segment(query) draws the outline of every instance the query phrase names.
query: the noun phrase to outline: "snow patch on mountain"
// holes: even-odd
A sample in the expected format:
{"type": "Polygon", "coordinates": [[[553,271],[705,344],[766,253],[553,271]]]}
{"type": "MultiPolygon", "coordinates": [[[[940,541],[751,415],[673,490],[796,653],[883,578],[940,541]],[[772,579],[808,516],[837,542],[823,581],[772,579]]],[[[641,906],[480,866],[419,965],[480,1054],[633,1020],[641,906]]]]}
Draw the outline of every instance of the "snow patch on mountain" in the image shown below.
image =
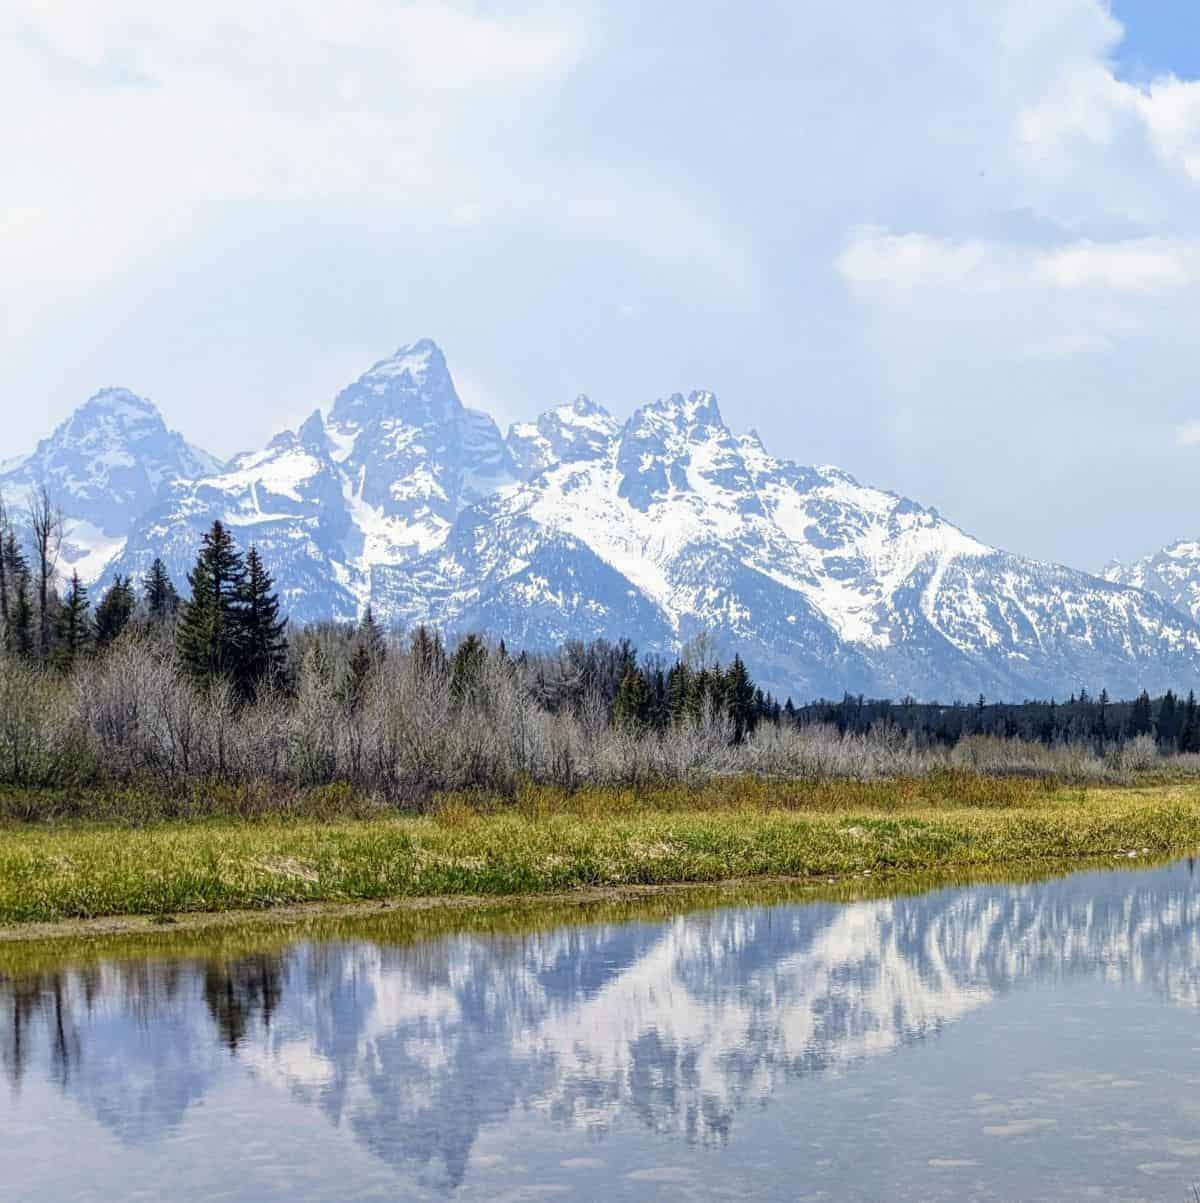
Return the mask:
{"type": "Polygon", "coordinates": [[[631,638],[642,650],[670,653],[703,632],[724,659],[740,651],[765,689],[802,698],[851,692],[918,696],[1015,698],[1105,687],[1123,694],[1181,684],[1200,671],[1200,544],[1181,544],[1104,579],[992,549],[918,502],[865,484],[834,466],[807,467],[771,455],[756,433],[734,434],[712,392],[677,393],[643,405],[622,423],[584,395],[501,434],[489,415],[464,407],[437,344],[423,338],[375,364],[304,423],[222,466],[167,431],[153,405],[123,390],[104,390],[0,480],[7,497],[44,481],[72,517],[64,564],[95,578],[144,573],[158,554],[182,588],[204,530],[220,517],[243,545],[256,544],[271,568],[292,621],[356,618],[369,603],[385,622],[431,621],[450,632],[482,628],[519,646],[548,647],[573,638],[631,638]]]}
{"type": "Polygon", "coordinates": [[[1102,571],[1103,577],[1111,582],[1149,591],[1177,609],[1200,621],[1200,540],[1182,539],[1127,564],[1116,561],[1108,563],[1102,571]]]}
{"type": "Polygon", "coordinates": [[[179,480],[200,478],[220,470],[220,461],[186,442],[178,433],[168,430],[155,404],[123,388],[106,388],[93,395],[27,456],[8,462],[0,473],[0,497],[15,511],[25,506],[31,490],[45,486],[67,517],[61,564],[65,572],[77,571],[86,584],[95,581],[122,549],[135,524],[163,491],[179,480]]]}

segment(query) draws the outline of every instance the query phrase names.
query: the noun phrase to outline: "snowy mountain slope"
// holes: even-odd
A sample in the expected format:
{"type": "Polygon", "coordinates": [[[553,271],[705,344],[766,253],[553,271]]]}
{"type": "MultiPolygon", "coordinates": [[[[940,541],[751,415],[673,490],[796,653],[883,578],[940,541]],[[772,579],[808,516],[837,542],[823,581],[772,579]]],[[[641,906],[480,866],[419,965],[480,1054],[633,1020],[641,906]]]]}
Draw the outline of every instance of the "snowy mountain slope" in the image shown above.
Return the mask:
{"type": "Polygon", "coordinates": [[[263,451],[239,455],[221,475],[175,485],[147,518],[109,571],[141,575],[157,553],[181,584],[204,531],[219,517],[243,545],[257,544],[273,573],[292,620],[353,619],[375,595],[374,572],[395,569],[445,542],[452,522],[464,508],[516,479],[516,468],[496,425],[488,416],[462,406],[440,350],[430,340],[420,340],[376,364],[334,399],[328,422],[316,411],[297,431],[280,433],[263,451]]]}
{"type": "Polygon", "coordinates": [[[1112,561],[1101,571],[1104,579],[1117,584],[1149,591],[1177,609],[1200,621],[1200,540],[1180,540],[1128,564],[1112,561]]]}
{"type": "Polygon", "coordinates": [[[92,583],[123,547],[138,520],[162,492],[178,480],[203,477],[220,469],[219,460],[189,444],[178,433],[168,430],[155,404],[123,388],[106,388],[87,400],[28,456],[7,462],[0,473],[0,495],[14,511],[25,506],[30,490],[44,485],[68,517],[60,566],[68,574],[75,570],[86,583],[92,583]]]}
{"type": "Polygon", "coordinates": [[[530,479],[546,468],[560,463],[591,459],[602,453],[611,439],[618,433],[620,426],[603,408],[581,394],[573,403],[556,407],[544,413],[534,422],[511,425],[505,440],[522,479],[530,479]]]}
{"type": "Polygon", "coordinates": [[[161,557],[177,586],[185,590],[186,575],[194,563],[201,537],[217,518],[226,523],[242,546],[257,545],[276,580],[284,607],[296,622],[314,621],[331,617],[354,618],[363,586],[357,565],[363,536],[354,526],[343,493],[343,479],[332,459],[323,421],[317,412],[298,431],[279,434],[263,451],[241,454],[222,473],[198,480],[177,482],[139,524],[110,571],[142,578],[156,556],[161,557]]]}
{"type": "Polygon", "coordinates": [[[471,625],[486,614],[490,630],[527,643],[531,626],[522,610],[536,604],[547,644],[582,619],[572,585],[559,575],[531,568],[553,547],[577,546],[616,572],[621,580],[592,586],[590,618],[602,611],[602,626],[620,625],[621,607],[651,608],[656,618],[623,625],[643,647],[669,650],[701,631],[710,632],[723,656],[740,650],[766,686],[800,696],[858,691],[929,696],[1020,696],[1073,690],[1100,680],[1119,690],[1182,679],[1200,668],[1200,639],[1192,623],[1156,598],[1064,568],[1021,559],[981,544],[924,506],[864,485],[836,468],[807,468],[772,458],[755,435],[733,436],[710,393],[660,399],[638,410],[608,441],[559,461],[541,444],[540,470],[520,485],[465,513],[447,545],[427,557],[407,590],[393,586],[380,609],[412,618],[422,609],[448,627],[471,625]],[[430,586],[438,580],[458,583],[441,591],[430,586]]]}
{"type": "Polygon", "coordinates": [[[181,588],[203,532],[218,517],[264,553],[292,620],[351,619],[370,602],[380,618],[407,624],[429,620],[450,631],[485,629],[517,646],[548,647],[570,638],[632,638],[642,650],[672,652],[697,634],[708,633],[722,659],[740,651],[765,689],[802,698],[850,691],[894,695],[1011,698],[1107,687],[1113,693],[1184,686],[1200,672],[1200,636],[1194,616],[1131,580],[1108,580],[990,548],[917,502],[860,483],[836,467],[805,467],[771,456],[755,434],[734,435],[710,392],[675,395],[644,405],[622,424],[585,396],[501,434],[489,416],[463,406],[438,346],[422,339],[376,364],[300,427],[220,469],[166,432],[153,408],[126,394],[101,394],[103,422],[83,409],[17,470],[47,480],[81,529],[122,515],[126,525],[92,546],[93,559],[111,554],[105,572],[139,575],[161,554],[181,588]],[[122,439],[99,437],[120,427],[122,439]]]}

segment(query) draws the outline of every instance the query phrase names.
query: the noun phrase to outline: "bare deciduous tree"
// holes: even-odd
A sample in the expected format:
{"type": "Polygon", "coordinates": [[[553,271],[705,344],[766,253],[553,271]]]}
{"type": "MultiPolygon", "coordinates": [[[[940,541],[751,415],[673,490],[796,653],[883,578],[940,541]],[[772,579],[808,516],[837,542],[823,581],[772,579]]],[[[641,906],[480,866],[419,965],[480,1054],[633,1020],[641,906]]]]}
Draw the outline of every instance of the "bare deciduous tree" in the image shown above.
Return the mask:
{"type": "Polygon", "coordinates": [[[4,548],[11,530],[11,521],[2,496],[0,496],[0,635],[7,628],[9,621],[9,587],[8,574],[9,570],[4,548]]]}
{"type": "Polygon", "coordinates": [[[52,499],[48,489],[44,486],[30,492],[28,504],[28,521],[36,561],[38,610],[39,653],[44,662],[49,658],[51,647],[52,619],[50,603],[63,537],[64,521],[61,509],[52,499]]]}

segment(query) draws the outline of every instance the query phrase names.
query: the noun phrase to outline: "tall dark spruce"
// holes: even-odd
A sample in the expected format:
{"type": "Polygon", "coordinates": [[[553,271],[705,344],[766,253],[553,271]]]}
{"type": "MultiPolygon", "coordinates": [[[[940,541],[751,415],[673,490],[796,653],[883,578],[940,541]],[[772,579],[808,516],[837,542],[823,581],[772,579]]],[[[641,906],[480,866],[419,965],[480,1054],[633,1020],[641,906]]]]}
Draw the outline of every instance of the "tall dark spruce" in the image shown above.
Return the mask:
{"type": "Polygon", "coordinates": [[[151,620],[160,622],[165,621],[175,615],[179,605],[178,594],[161,558],[156,556],[144,580],[143,594],[147,613],[151,620]]]}
{"type": "Polygon", "coordinates": [[[57,629],[53,655],[55,663],[64,670],[70,670],[82,654],[87,650],[92,638],[92,624],[89,613],[90,606],[86,587],[81,583],[78,573],[74,572],[57,614],[57,629]]]}
{"type": "Polygon", "coordinates": [[[239,615],[245,572],[243,557],[223,524],[218,519],[204,536],[195,567],[187,576],[192,598],[185,604],[176,633],[177,652],[182,670],[197,683],[205,683],[218,678],[234,679],[238,663],[238,648],[241,626],[239,615]]]}
{"type": "Polygon", "coordinates": [[[34,649],[34,613],[31,592],[31,579],[28,564],[14,530],[9,526],[0,545],[0,561],[4,565],[6,588],[6,602],[3,627],[4,650],[24,658],[32,657],[34,649]]]}
{"type": "Polygon", "coordinates": [[[245,561],[245,572],[237,597],[234,685],[240,697],[249,699],[262,684],[275,684],[282,675],[286,659],[287,641],[285,636],[286,620],[279,617],[279,602],[273,591],[273,582],[256,548],[251,546],[245,561]]]}
{"type": "Polygon", "coordinates": [[[95,609],[95,632],[97,648],[102,649],[112,644],[126,628],[134,614],[136,598],[129,578],[117,576],[95,609]]]}

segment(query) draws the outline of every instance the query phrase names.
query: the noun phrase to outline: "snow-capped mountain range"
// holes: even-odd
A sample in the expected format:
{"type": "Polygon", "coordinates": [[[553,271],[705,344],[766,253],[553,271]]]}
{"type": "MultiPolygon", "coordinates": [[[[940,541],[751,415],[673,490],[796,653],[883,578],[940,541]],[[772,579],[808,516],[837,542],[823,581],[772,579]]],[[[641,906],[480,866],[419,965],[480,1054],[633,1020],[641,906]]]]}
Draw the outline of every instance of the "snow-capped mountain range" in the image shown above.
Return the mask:
{"type": "Polygon", "coordinates": [[[101,584],[115,573],[141,575],[159,554],[181,587],[203,531],[218,517],[265,555],[292,620],[353,619],[369,603],[383,620],[487,631],[519,647],[549,647],[569,638],[630,637],[642,650],[671,652],[702,631],[710,634],[722,659],[739,650],[765,687],[799,698],[859,691],[897,696],[1019,698],[1106,687],[1115,694],[1187,686],[1200,675],[1200,569],[1186,586],[1150,561],[1100,577],[990,548],[917,502],[860,483],[837,467],[806,467],[772,456],[755,433],[733,434],[711,392],[654,400],[622,423],[584,396],[501,433],[490,416],[462,405],[439,347],[422,339],[377,364],[299,427],[223,465],[170,432],[152,404],[121,389],[99,392],[25,459],[0,468],[0,492],[17,504],[32,484],[46,483],[72,520],[63,566],[101,584]]]}

